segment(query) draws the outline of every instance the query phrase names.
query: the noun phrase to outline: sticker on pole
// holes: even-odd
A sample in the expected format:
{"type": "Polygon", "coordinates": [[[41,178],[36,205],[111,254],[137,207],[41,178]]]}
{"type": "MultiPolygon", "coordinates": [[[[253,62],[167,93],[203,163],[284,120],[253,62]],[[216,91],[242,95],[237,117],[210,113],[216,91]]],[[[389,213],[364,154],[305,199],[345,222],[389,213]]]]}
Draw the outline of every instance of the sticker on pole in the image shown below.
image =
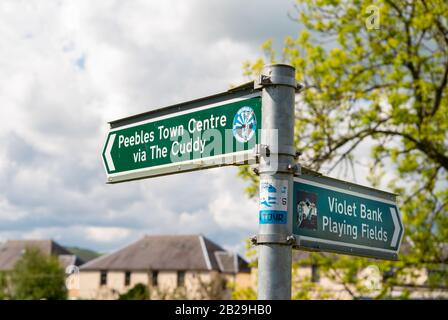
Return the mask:
{"type": "Polygon", "coordinates": [[[259,224],[287,224],[287,218],[288,186],[288,180],[282,180],[266,179],[261,181],[260,182],[260,196],[259,219],[259,224]]]}

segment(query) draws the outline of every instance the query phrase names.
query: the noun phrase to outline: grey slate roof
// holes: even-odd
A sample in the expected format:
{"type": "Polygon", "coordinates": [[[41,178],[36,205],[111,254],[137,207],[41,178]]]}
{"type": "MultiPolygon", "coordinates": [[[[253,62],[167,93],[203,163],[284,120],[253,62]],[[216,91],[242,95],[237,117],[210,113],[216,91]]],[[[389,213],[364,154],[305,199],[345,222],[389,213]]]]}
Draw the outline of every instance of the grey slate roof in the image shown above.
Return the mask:
{"type": "Polygon", "coordinates": [[[59,255],[58,258],[61,265],[64,269],[69,266],[72,265],[79,266],[83,264],[85,262],[82,260],[77,256],[73,254],[69,254],[65,255],[66,254],[62,255],[59,255]]]}
{"type": "MultiPolygon", "coordinates": [[[[221,270],[220,265],[215,254],[217,252],[225,252],[223,248],[201,235],[148,235],[120,250],[104,256],[92,260],[82,266],[80,271],[99,270],[141,271],[158,270],[192,270],[199,271],[214,270],[222,272],[235,272],[235,270],[228,270],[226,265],[226,270],[221,270]]],[[[247,267],[243,270],[248,270],[247,264],[243,259],[239,257],[241,264],[247,267]]]]}
{"type": "MultiPolygon", "coordinates": [[[[5,243],[0,245],[0,271],[11,270],[27,248],[36,248],[46,255],[61,256],[71,256],[71,258],[64,258],[66,262],[70,262],[74,261],[78,263],[78,265],[82,263],[67,250],[55,242],[51,240],[10,240],[5,243]]],[[[62,264],[65,267],[64,261],[62,264]]]]}
{"type": "Polygon", "coordinates": [[[239,256],[229,252],[221,251],[215,251],[215,257],[221,272],[234,274],[239,272],[248,273],[250,272],[250,268],[247,262],[239,256]]]}

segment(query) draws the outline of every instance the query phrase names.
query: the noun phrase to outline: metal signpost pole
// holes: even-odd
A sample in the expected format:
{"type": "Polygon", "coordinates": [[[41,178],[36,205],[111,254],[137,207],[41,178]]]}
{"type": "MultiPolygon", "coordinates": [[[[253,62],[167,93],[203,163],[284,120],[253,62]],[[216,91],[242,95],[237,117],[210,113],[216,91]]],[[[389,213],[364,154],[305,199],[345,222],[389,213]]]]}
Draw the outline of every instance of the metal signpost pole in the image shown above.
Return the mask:
{"type": "Polygon", "coordinates": [[[294,104],[296,87],[295,69],[288,65],[277,64],[266,66],[258,84],[262,86],[262,126],[261,147],[264,151],[264,155],[260,156],[260,162],[258,170],[260,178],[260,198],[259,229],[256,241],[258,248],[258,299],[291,299],[291,291],[292,245],[295,239],[292,235],[293,199],[293,176],[296,169],[295,160],[294,135],[294,104]]]}

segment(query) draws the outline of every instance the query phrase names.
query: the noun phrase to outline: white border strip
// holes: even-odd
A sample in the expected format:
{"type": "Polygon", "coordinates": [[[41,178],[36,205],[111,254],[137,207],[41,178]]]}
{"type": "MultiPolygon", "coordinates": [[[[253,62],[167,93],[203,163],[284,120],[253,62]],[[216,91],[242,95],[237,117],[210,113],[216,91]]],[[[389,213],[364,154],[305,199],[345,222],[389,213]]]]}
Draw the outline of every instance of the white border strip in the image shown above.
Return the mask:
{"type": "Polygon", "coordinates": [[[115,171],[115,166],[113,160],[111,156],[111,151],[115,140],[116,134],[111,134],[109,137],[109,141],[107,142],[107,146],[105,150],[105,154],[104,154],[107,164],[108,169],[109,167],[109,171],[115,171]]]}
{"type": "Polygon", "coordinates": [[[238,274],[239,272],[238,256],[236,252],[231,253],[233,254],[234,258],[234,262],[235,274],[238,274]]]}
{"type": "MultiPolygon", "coordinates": [[[[122,126],[109,130],[109,132],[112,132],[136,126],[142,125],[153,122],[169,118],[199,111],[212,108],[217,107],[236,102],[249,99],[255,97],[261,97],[261,92],[255,92],[255,93],[244,96],[237,98],[226,100],[219,102],[210,104],[195,108],[193,108],[183,111],[177,112],[173,112],[169,114],[150,119],[137,122],[123,126],[122,126]]],[[[156,110],[158,109],[154,109],[154,111],[156,110]]]]}
{"type": "Polygon", "coordinates": [[[175,162],[157,166],[146,168],[137,169],[119,172],[118,173],[108,174],[107,177],[110,178],[118,177],[130,174],[155,171],[159,169],[167,168],[172,167],[179,167],[185,165],[192,165],[196,164],[204,166],[211,165],[221,166],[228,165],[234,165],[234,162],[230,163],[226,163],[225,159],[227,158],[236,157],[236,163],[251,160],[254,158],[250,156],[253,154],[253,149],[249,149],[232,153],[218,155],[209,157],[183,161],[175,162]],[[224,160],[222,161],[214,161],[221,158],[224,160]]]}
{"type": "Polygon", "coordinates": [[[222,264],[222,262],[219,256],[227,253],[224,251],[216,251],[214,253],[216,261],[217,259],[218,266],[221,272],[225,272],[224,268],[222,264]]]}
{"type": "Polygon", "coordinates": [[[208,252],[206,248],[204,239],[202,235],[200,235],[199,238],[200,243],[203,253],[207,268],[210,270],[212,269],[210,258],[208,252]]]}
{"type": "Polygon", "coordinates": [[[304,240],[309,241],[321,243],[336,245],[347,247],[351,247],[368,250],[371,251],[377,251],[396,254],[398,250],[397,251],[393,250],[386,249],[380,248],[374,248],[362,245],[353,244],[342,242],[335,241],[331,240],[322,239],[311,237],[298,235],[299,239],[298,245],[300,246],[300,240],[304,240]]]}
{"type": "Polygon", "coordinates": [[[381,202],[396,206],[396,203],[390,200],[385,199],[373,196],[358,192],[327,185],[317,182],[299,178],[294,178],[294,181],[314,186],[343,193],[372,200],[381,202]]]}

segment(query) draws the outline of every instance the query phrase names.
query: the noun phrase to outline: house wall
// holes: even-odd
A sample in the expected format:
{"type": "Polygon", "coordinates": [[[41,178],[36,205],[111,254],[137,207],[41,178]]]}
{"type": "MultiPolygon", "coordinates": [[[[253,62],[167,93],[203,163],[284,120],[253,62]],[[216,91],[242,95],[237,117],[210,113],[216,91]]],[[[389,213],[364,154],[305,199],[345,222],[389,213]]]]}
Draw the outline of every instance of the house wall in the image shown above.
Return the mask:
{"type": "Polygon", "coordinates": [[[72,296],[70,298],[87,299],[103,299],[107,300],[112,299],[116,299],[118,295],[127,291],[129,288],[124,285],[125,277],[125,272],[111,271],[107,273],[107,285],[100,285],[100,279],[101,273],[98,271],[81,271],[79,275],[79,290],[72,292],[72,296]],[[73,296],[73,295],[77,293],[77,296],[73,296]]]}
{"type": "Polygon", "coordinates": [[[114,291],[115,295],[121,294],[126,292],[127,291],[127,287],[125,285],[125,272],[119,271],[112,271],[107,273],[107,285],[106,285],[110,290],[114,291]]]}
{"type": "Polygon", "coordinates": [[[100,280],[100,273],[95,271],[94,272],[84,271],[79,273],[79,288],[78,292],[79,296],[72,296],[72,298],[95,299],[98,293],[99,286],[100,280]]]}
{"type": "Polygon", "coordinates": [[[230,291],[227,286],[229,282],[233,282],[233,278],[228,277],[228,275],[223,274],[216,271],[209,271],[207,272],[194,272],[189,273],[188,283],[186,281],[186,286],[188,290],[188,295],[187,295],[189,299],[230,299],[230,291]]]}
{"type": "Polygon", "coordinates": [[[169,292],[173,290],[177,287],[177,272],[171,271],[160,271],[158,274],[158,288],[162,291],[169,292]]]}
{"type": "Polygon", "coordinates": [[[130,286],[126,289],[129,289],[133,287],[137,284],[139,283],[147,285],[147,283],[148,285],[150,280],[148,272],[132,272],[131,275],[131,281],[130,286]]]}
{"type": "Polygon", "coordinates": [[[125,271],[109,271],[107,274],[107,285],[100,286],[100,271],[81,271],[79,275],[79,290],[70,290],[70,299],[117,299],[119,295],[124,293],[139,283],[149,286],[151,299],[203,299],[207,298],[207,294],[211,292],[215,297],[221,293],[228,299],[230,295],[220,281],[227,276],[215,271],[206,271],[202,272],[196,271],[185,271],[185,285],[182,287],[177,287],[178,275],[177,271],[158,271],[158,287],[152,287],[151,282],[151,273],[143,272],[131,272],[130,286],[125,286],[125,271]]]}
{"type": "Polygon", "coordinates": [[[185,271],[185,277],[184,286],[180,287],[177,286],[177,281],[178,273],[174,271],[175,272],[159,272],[159,284],[157,288],[150,288],[152,293],[151,296],[152,299],[204,299],[211,298],[218,299],[221,297],[230,297],[229,293],[226,295],[226,289],[222,284],[221,280],[225,279],[224,275],[215,271],[185,271]]]}
{"type": "Polygon", "coordinates": [[[231,274],[225,276],[229,284],[231,284],[237,290],[247,288],[252,286],[253,284],[253,277],[251,273],[239,273],[235,275],[231,274]]]}

